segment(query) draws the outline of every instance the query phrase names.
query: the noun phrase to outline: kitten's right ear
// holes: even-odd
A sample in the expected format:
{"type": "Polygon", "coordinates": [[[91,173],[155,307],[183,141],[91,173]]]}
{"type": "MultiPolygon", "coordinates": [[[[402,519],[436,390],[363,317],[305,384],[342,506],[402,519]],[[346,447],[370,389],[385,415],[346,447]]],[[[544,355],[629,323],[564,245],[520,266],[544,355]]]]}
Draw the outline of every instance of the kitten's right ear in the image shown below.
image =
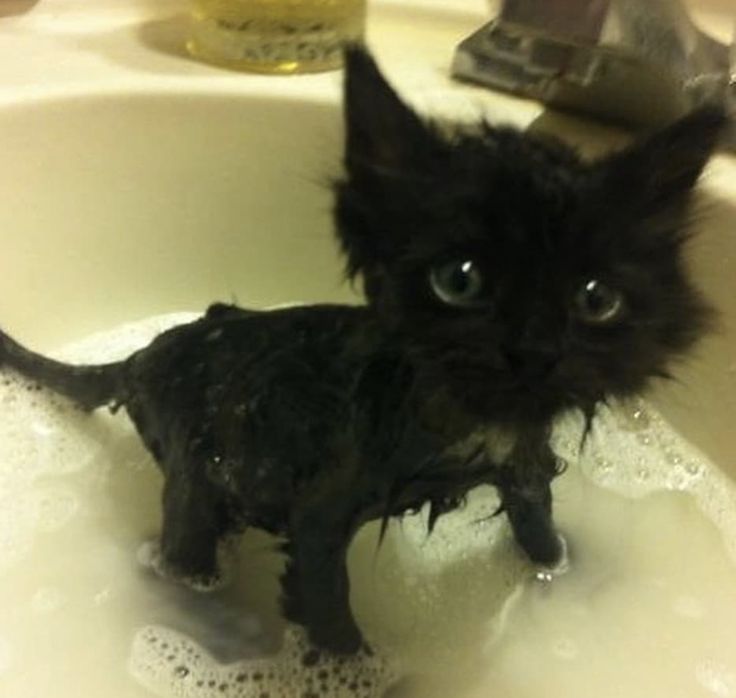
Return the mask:
{"type": "Polygon", "coordinates": [[[420,167],[419,161],[432,141],[429,130],[416,114],[402,101],[384,78],[370,54],[362,48],[354,44],[345,50],[345,71],[344,112],[346,132],[345,162],[349,172],[368,171],[378,174],[395,175],[420,167]]]}
{"type": "Polygon", "coordinates": [[[635,199],[655,208],[677,200],[686,195],[695,185],[716,146],[728,119],[721,107],[707,106],[695,111],[604,161],[614,184],[618,184],[619,189],[630,192],[635,199]]]}

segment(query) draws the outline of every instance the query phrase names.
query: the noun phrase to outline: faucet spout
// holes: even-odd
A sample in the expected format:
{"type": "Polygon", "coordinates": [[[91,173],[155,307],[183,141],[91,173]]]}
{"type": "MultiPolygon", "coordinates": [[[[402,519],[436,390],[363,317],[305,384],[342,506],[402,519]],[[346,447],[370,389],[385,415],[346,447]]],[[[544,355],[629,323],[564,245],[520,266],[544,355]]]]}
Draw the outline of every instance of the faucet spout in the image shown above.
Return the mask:
{"type": "MultiPolygon", "coordinates": [[[[704,33],[695,25],[680,0],[502,0],[499,16],[461,43],[456,50],[452,69],[454,77],[537,99],[546,103],[629,124],[655,126],[672,120],[705,103],[721,103],[736,117],[736,46],[722,44],[704,33]]],[[[725,144],[736,149],[736,129],[734,125],[725,144]]]]}

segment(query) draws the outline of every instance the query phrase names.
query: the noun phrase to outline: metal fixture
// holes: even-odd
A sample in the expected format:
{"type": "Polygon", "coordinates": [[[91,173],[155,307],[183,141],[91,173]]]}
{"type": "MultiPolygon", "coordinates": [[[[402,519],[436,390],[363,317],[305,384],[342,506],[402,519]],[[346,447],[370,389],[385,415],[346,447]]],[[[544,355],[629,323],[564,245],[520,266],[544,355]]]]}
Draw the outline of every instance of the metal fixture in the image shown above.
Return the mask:
{"type": "Polygon", "coordinates": [[[736,149],[736,42],[731,46],[720,43],[704,33],[694,24],[680,0],[502,0],[499,16],[463,41],[456,50],[452,69],[455,77],[540,100],[545,103],[629,124],[654,126],[674,119],[707,102],[723,102],[734,116],[734,123],[725,143],[736,149]]]}

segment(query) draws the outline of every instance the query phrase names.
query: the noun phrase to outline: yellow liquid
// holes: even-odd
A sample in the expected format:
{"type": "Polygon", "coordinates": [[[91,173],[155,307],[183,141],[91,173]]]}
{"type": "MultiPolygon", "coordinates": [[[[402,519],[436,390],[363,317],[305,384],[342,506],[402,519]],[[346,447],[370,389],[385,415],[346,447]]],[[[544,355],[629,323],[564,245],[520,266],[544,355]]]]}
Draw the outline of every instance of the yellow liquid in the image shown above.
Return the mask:
{"type": "Polygon", "coordinates": [[[190,53],[197,58],[231,68],[269,73],[287,73],[312,72],[337,68],[342,65],[342,48],[346,43],[359,42],[363,37],[365,22],[365,0],[193,0],[193,19],[191,36],[188,46],[190,53]]]}

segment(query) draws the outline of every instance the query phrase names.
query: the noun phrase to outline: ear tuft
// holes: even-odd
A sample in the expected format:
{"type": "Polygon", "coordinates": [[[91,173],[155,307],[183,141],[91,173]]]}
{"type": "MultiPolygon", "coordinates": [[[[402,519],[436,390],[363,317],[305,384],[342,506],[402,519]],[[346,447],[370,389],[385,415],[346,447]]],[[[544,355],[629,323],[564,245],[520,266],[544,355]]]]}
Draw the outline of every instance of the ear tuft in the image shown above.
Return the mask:
{"type": "Polygon", "coordinates": [[[424,146],[428,144],[429,130],[420,119],[399,97],[382,75],[374,59],[365,49],[357,45],[351,45],[345,51],[345,71],[344,110],[346,133],[345,161],[349,172],[356,170],[367,169],[379,173],[391,174],[411,169],[424,146]]]}
{"type": "Polygon", "coordinates": [[[698,109],[603,162],[619,182],[628,182],[628,189],[651,204],[665,204],[670,200],[680,198],[693,188],[717,145],[728,119],[721,107],[707,106],[698,109]]]}

